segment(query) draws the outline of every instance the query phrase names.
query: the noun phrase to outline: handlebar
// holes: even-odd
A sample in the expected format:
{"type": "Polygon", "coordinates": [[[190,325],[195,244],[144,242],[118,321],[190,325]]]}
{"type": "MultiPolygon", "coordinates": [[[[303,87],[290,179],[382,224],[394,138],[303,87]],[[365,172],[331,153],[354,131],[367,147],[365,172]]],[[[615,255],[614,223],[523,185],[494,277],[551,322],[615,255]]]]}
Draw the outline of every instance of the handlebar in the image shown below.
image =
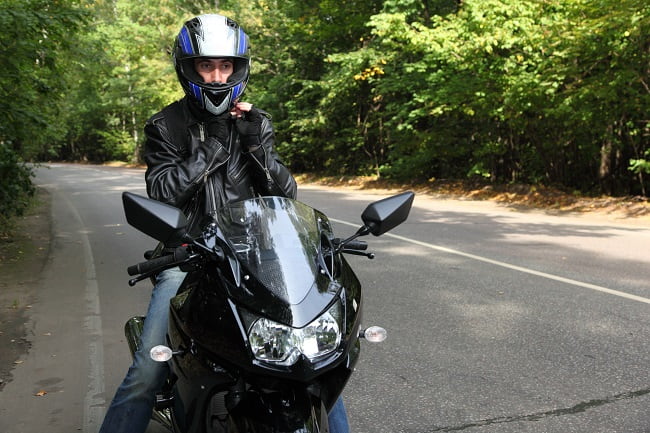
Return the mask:
{"type": "Polygon", "coordinates": [[[133,265],[128,267],[127,271],[130,276],[144,274],[175,263],[179,263],[184,261],[190,256],[186,247],[179,247],[174,250],[172,254],[166,255],[133,265]]]}
{"type": "Polygon", "coordinates": [[[343,244],[342,248],[344,248],[347,250],[352,250],[363,251],[367,250],[368,246],[367,242],[355,239],[351,239],[343,240],[339,238],[332,239],[332,244],[337,248],[341,248],[341,244],[343,244]]]}
{"type": "Polygon", "coordinates": [[[367,242],[363,241],[355,240],[353,240],[345,244],[345,249],[348,250],[364,251],[367,250],[368,246],[367,242]]]}
{"type": "Polygon", "coordinates": [[[338,238],[334,238],[332,242],[339,252],[355,255],[364,256],[370,259],[374,259],[375,255],[372,253],[366,253],[368,246],[367,242],[358,240],[351,238],[344,241],[338,238]]]}

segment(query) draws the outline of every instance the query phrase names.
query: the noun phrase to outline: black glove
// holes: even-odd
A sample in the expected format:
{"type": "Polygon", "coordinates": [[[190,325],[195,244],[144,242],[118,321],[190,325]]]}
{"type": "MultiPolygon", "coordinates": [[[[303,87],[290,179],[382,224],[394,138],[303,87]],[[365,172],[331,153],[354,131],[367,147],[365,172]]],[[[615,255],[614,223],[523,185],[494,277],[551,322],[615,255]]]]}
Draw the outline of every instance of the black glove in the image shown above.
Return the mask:
{"type": "Polygon", "coordinates": [[[242,113],[242,117],[236,119],[236,128],[240,137],[240,141],[245,152],[252,152],[258,149],[261,145],[260,132],[261,132],[262,116],[259,110],[258,111],[254,106],[250,111],[242,113]]]}

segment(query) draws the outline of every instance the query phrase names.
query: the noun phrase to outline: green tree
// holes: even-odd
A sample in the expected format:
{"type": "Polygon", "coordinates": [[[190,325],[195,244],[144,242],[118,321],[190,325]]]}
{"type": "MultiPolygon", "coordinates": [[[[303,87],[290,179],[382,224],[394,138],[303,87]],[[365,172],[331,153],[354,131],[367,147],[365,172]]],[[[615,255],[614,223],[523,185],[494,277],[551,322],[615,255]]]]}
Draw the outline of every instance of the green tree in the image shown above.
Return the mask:
{"type": "Polygon", "coordinates": [[[368,34],[366,23],[370,16],[380,10],[382,2],[353,0],[339,1],[327,0],[295,1],[260,0],[242,5],[238,2],[221,2],[223,6],[232,8],[236,17],[251,36],[253,60],[253,73],[248,97],[270,112],[274,117],[280,152],[291,163],[294,170],[305,171],[355,172],[360,164],[367,165],[356,120],[357,110],[353,105],[360,95],[347,94],[352,99],[340,100],[345,90],[338,87],[341,75],[327,56],[356,49],[363,44],[363,37],[368,34]]]}
{"type": "Polygon", "coordinates": [[[77,59],[76,67],[81,75],[68,99],[69,117],[68,155],[73,158],[103,161],[112,159],[125,160],[137,160],[142,139],[141,130],[147,118],[163,106],[179,96],[169,55],[171,44],[180,24],[183,11],[174,1],[142,2],[118,0],[94,3],[93,31],[87,34],[83,42],[91,56],[77,59]]]}
{"type": "Polygon", "coordinates": [[[7,143],[14,151],[27,156],[38,154],[52,142],[62,140],[63,130],[58,118],[61,113],[59,102],[67,89],[66,75],[62,60],[74,49],[77,33],[84,22],[86,15],[75,1],[65,0],[54,2],[42,0],[5,0],[0,5],[0,26],[4,29],[0,37],[0,141],[7,143]]]}
{"type": "MultiPolygon", "coordinates": [[[[606,167],[607,155],[613,155],[616,164],[606,172],[630,181],[625,172],[626,151],[640,156],[647,147],[647,122],[642,119],[648,107],[647,76],[648,72],[647,5],[639,1],[609,2],[548,2],[488,0],[468,0],[454,13],[418,20],[418,2],[399,2],[401,12],[377,14],[370,19],[372,37],[363,48],[335,59],[339,66],[355,62],[361,66],[355,77],[359,83],[358,94],[368,94],[364,101],[385,102],[375,113],[374,131],[382,131],[387,158],[380,171],[386,175],[403,178],[457,177],[464,175],[479,175],[496,181],[547,182],[588,190],[597,184],[599,168],[606,167]],[[371,75],[378,67],[383,73],[371,75]]],[[[630,190],[627,184],[620,191],[630,190]]]]}
{"type": "Polygon", "coordinates": [[[183,21],[197,14],[218,11],[239,20],[251,37],[253,70],[245,98],[273,114],[280,151],[295,171],[374,175],[403,179],[476,177],[496,182],[541,182],[584,191],[647,194],[650,131],[647,116],[650,105],[650,7],[642,0],[550,0],[542,2],[531,0],[288,0],[214,1],[161,0],[100,0],[83,4],[72,0],[7,0],[0,5],[0,22],[7,31],[0,36],[3,69],[0,73],[0,140],[22,157],[103,161],[111,159],[136,160],[143,141],[141,130],[148,117],[182,94],[170,61],[171,44],[183,21]]]}
{"type": "Polygon", "coordinates": [[[24,163],[24,158],[41,153],[53,143],[63,139],[64,129],[58,120],[61,113],[60,98],[67,89],[65,75],[60,59],[74,48],[76,34],[85,17],[75,1],[6,0],[0,3],[0,28],[4,29],[0,35],[0,225],[6,228],[11,217],[22,213],[27,206],[34,189],[31,182],[32,172],[24,163]]]}
{"type": "Polygon", "coordinates": [[[575,140],[587,138],[596,148],[591,150],[594,163],[590,178],[599,184],[602,191],[609,193],[624,193],[632,191],[645,191],[643,172],[636,169],[642,166],[633,164],[633,170],[638,174],[636,186],[628,170],[630,160],[639,161],[650,147],[648,140],[650,130],[647,115],[650,109],[650,4],[641,0],[623,0],[618,2],[604,1],[593,2],[577,1],[573,3],[569,18],[572,26],[569,38],[564,40],[562,47],[569,61],[555,66],[566,78],[564,86],[560,93],[562,99],[561,112],[568,121],[568,129],[573,131],[575,140]]]}

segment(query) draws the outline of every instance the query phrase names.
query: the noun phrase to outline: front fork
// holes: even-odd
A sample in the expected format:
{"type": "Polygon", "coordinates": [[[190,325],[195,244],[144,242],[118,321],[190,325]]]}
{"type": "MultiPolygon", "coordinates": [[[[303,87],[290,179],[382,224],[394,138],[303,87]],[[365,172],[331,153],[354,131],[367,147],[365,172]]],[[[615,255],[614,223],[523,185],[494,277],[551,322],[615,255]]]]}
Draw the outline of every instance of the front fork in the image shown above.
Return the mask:
{"type": "Polygon", "coordinates": [[[125,324],[124,329],[125,336],[127,340],[132,358],[134,357],[136,352],[140,349],[141,343],[141,336],[143,329],[145,317],[143,316],[134,316],[128,320],[125,324]]]}

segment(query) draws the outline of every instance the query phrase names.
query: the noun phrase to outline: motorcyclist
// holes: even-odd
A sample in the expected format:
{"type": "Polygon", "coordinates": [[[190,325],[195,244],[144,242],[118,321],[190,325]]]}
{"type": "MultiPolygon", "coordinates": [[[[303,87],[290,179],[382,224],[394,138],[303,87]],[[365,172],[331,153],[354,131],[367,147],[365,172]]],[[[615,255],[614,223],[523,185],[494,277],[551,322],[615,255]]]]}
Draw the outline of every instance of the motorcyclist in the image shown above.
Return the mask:
{"type": "MultiPolygon", "coordinates": [[[[296,198],[296,182],[274,149],[274,132],[268,114],[240,100],[249,78],[250,64],[248,36],[236,22],[222,15],[206,14],[191,19],[184,24],[175,40],[173,60],[179,81],[185,93],[184,98],[171,104],[149,119],[145,127],[146,142],[144,156],[147,167],[145,177],[148,195],[152,198],[183,209],[189,220],[190,233],[198,234],[202,219],[227,203],[262,195],[272,195],[296,198]]],[[[168,369],[166,364],[152,361],[149,357],[150,347],[165,343],[169,303],[185,277],[185,273],[176,268],[161,272],[156,279],[141,338],[141,350],[135,354],[134,360],[110,405],[99,433],[137,433],[146,431],[152,412],[156,393],[163,385],[168,369]]],[[[330,413],[330,431],[334,433],[349,432],[345,410],[340,398],[330,413]]]]}

